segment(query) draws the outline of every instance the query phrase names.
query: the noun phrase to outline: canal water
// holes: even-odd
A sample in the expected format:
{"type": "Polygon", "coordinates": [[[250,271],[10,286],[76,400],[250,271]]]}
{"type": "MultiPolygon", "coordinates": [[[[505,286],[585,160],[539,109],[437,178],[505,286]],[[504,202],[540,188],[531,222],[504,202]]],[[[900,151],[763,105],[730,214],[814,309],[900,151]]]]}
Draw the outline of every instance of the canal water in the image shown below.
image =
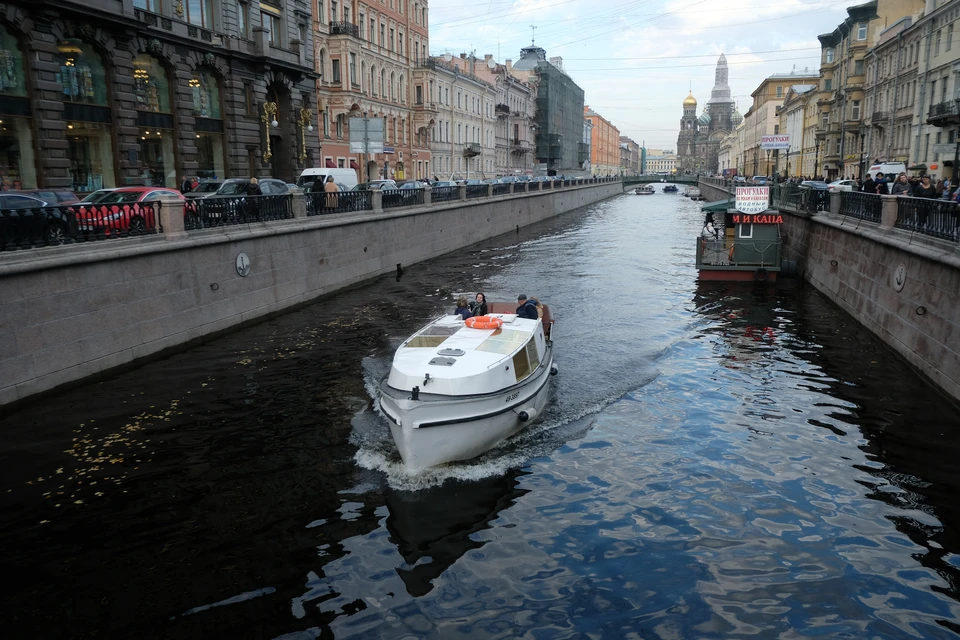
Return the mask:
{"type": "Polygon", "coordinates": [[[0,629],[5,638],[518,638],[960,638],[960,416],[957,409],[855,322],[807,285],[698,285],[693,265],[700,206],[676,194],[651,196],[625,195],[407,269],[226,337],[116,377],[48,397],[1,421],[0,568],[5,579],[0,629]],[[439,311],[452,311],[455,295],[479,291],[496,300],[513,300],[521,291],[550,303],[556,317],[556,355],[560,367],[543,420],[479,460],[407,475],[374,402],[374,389],[399,342],[439,311]]]}

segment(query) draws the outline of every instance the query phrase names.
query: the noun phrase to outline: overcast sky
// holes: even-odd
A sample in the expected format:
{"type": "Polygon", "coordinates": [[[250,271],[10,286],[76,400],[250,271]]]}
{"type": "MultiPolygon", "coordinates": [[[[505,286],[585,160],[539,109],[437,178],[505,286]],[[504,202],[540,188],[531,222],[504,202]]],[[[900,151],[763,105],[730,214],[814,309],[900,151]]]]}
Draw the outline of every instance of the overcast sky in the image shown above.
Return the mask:
{"type": "Polygon", "coordinates": [[[585,90],[585,102],[615,124],[622,133],[649,147],[675,150],[682,108],[681,104],[691,86],[701,114],[713,86],[716,61],[720,53],[725,53],[729,62],[731,91],[742,114],[751,104],[750,93],[770,74],[819,68],[819,34],[832,31],[847,17],[846,7],[858,3],[852,0],[531,0],[429,0],[431,55],[474,53],[479,57],[490,53],[499,61],[519,59],[520,49],[531,44],[531,25],[536,25],[536,44],[546,50],[548,57],[562,56],[565,70],[585,90]]]}

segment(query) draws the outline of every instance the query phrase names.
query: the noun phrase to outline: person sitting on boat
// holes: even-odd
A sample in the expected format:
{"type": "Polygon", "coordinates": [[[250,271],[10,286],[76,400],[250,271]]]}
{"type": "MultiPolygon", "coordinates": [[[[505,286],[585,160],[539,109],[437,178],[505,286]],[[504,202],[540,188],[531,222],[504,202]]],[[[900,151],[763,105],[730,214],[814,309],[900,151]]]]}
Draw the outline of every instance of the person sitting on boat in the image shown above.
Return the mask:
{"type": "Polygon", "coordinates": [[[473,316],[485,316],[488,312],[488,308],[485,296],[482,292],[477,292],[475,301],[470,303],[470,310],[473,316]]]}
{"type": "Polygon", "coordinates": [[[473,315],[470,310],[466,296],[460,296],[457,301],[457,306],[455,311],[455,315],[461,316],[461,320],[465,320],[474,316],[473,315]]]}
{"type": "Polygon", "coordinates": [[[516,310],[516,315],[521,318],[536,320],[538,319],[537,301],[534,299],[528,299],[525,294],[520,294],[518,297],[518,306],[516,310]]]}

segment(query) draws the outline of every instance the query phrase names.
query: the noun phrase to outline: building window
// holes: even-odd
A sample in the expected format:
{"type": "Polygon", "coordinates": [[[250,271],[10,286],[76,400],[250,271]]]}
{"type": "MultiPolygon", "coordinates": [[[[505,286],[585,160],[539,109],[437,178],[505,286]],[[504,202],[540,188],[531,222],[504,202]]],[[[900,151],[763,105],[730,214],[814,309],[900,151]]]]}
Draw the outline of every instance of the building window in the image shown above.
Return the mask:
{"type": "Polygon", "coordinates": [[[389,32],[389,50],[394,52],[395,48],[395,31],[392,27],[389,32]]]}
{"type": "Polygon", "coordinates": [[[858,100],[853,100],[851,108],[851,116],[853,120],[860,120],[860,110],[861,102],[858,100]]]}
{"type": "Polygon", "coordinates": [[[362,40],[366,38],[365,29],[365,14],[360,13],[358,22],[359,32],[359,36],[362,40]]]}
{"type": "Polygon", "coordinates": [[[947,36],[945,50],[950,52],[952,45],[952,40],[954,29],[954,24],[949,24],[947,31],[947,36]]]}
{"type": "Polygon", "coordinates": [[[824,90],[827,91],[831,91],[832,89],[832,78],[827,78],[825,79],[824,80],[824,90]]]}
{"type": "Polygon", "coordinates": [[[187,16],[187,21],[191,24],[207,28],[213,28],[213,15],[212,17],[213,0],[187,0],[186,4],[187,16]]]}
{"type": "Polygon", "coordinates": [[[238,2],[238,35],[243,38],[248,38],[248,22],[249,8],[247,2],[238,2]]]}
{"type": "Polygon", "coordinates": [[[221,119],[220,90],[218,80],[214,75],[206,71],[201,70],[196,72],[189,82],[192,91],[193,103],[193,114],[195,117],[221,119]]]}
{"type": "Polygon", "coordinates": [[[280,17],[270,13],[262,12],[261,15],[261,23],[263,28],[268,30],[268,41],[271,46],[277,47],[281,46],[281,34],[280,17]]]}
{"type": "Polygon", "coordinates": [[[157,13],[161,13],[161,0],[134,0],[134,7],[157,13]]]}
{"type": "Polygon", "coordinates": [[[336,125],[336,135],[338,139],[342,139],[344,132],[344,120],[345,116],[341,114],[336,117],[335,127],[336,125]]]}
{"type": "Polygon", "coordinates": [[[335,0],[331,0],[330,4],[331,10],[330,22],[334,22],[338,21],[338,4],[335,0]]]}
{"type": "Polygon", "coordinates": [[[133,76],[137,110],[161,113],[171,113],[170,100],[170,87],[167,72],[156,58],[148,54],[140,54],[133,61],[134,70],[133,76]]]}
{"type": "Polygon", "coordinates": [[[936,34],[935,46],[934,51],[934,56],[939,55],[940,51],[941,40],[942,30],[938,30],[936,34]]]}
{"type": "Polygon", "coordinates": [[[138,116],[140,143],[140,159],[142,166],[141,177],[145,185],[174,188],[178,186],[175,162],[175,145],[170,95],[171,91],[167,70],[163,67],[158,59],[148,54],[139,54],[133,61],[134,94],[136,99],[136,109],[141,112],[138,116]],[[166,117],[158,116],[152,114],[161,114],[166,117]]]}
{"type": "Polygon", "coordinates": [[[57,58],[60,69],[57,79],[61,85],[61,97],[66,102],[76,102],[101,106],[107,106],[107,86],[105,70],[98,54],[95,53],[91,45],[74,39],[67,39],[59,44],[57,58]]]}
{"type": "Polygon", "coordinates": [[[335,85],[341,83],[340,63],[340,59],[331,59],[332,77],[332,81],[335,85]]]}
{"type": "Polygon", "coordinates": [[[317,13],[319,21],[322,25],[326,23],[326,17],[324,11],[324,4],[323,0],[317,0],[317,13]]]}
{"type": "Polygon", "coordinates": [[[825,62],[829,64],[834,62],[834,48],[827,48],[825,51],[825,62]]]}
{"type": "Polygon", "coordinates": [[[256,116],[253,86],[248,83],[244,83],[244,91],[245,113],[249,116],[256,116]]]}
{"type": "Polygon", "coordinates": [[[329,115],[327,111],[322,111],[322,122],[323,134],[325,138],[329,138],[330,136],[329,115]]]}
{"type": "Polygon", "coordinates": [[[864,63],[862,59],[854,61],[854,75],[863,75],[864,69],[864,63]]]}
{"type": "Polygon", "coordinates": [[[303,24],[298,24],[298,38],[301,45],[305,47],[308,43],[306,26],[303,24]]]}
{"type": "Polygon", "coordinates": [[[776,97],[778,98],[782,98],[783,96],[783,87],[781,86],[777,86],[776,89],[776,97]]]}
{"type": "MultiPolygon", "coordinates": [[[[4,190],[36,187],[36,166],[32,132],[31,119],[27,117],[16,117],[4,115],[0,121],[0,184],[4,190]]],[[[23,58],[18,41],[0,25],[0,46],[7,63],[0,71],[0,95],[9,96],[7,102],[10,106],[22,104],[24,113],[29,113],[29,104],[26,91],[23,58]]]]}
{"type": "Polygon", "coordinates": [[[376,35],[376,22],[374,18],[370,18],[370,28],[369,35],[371,43],[375,43],[374,42],[376,35]]]}
{"type": "Polygon", "coordinates": [[[382,48],[383,47],[386,40],[385,33],[385,25],[382,24],[380,25],[379,44],[382,48]]]}
{"type": "Polygon", "coordinates": [[[858,24],[857,39],[858,41],[862,41],[867,39],[867,23],[862,22],[858,24]]]}
{"type": "Polygon", "coordinates": [[[349,53],[349,68],[350,80],[353,85],[358,85],[356,63],[356,53],[349,53]]]}

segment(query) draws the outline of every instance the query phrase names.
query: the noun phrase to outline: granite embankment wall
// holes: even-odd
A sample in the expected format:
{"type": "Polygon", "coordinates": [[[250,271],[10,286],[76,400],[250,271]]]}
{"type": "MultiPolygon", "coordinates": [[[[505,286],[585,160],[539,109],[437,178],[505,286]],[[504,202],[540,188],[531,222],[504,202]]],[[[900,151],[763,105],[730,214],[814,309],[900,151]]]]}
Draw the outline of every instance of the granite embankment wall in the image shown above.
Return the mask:
{"type": "MultiPolygon", "coordinates": [[[[894,227],[897,217],[896,197],[884,197],[882,220],[879,224],[840,215],[840,194],[832,194],[831,211],[809,214],[783,209],[784,259],[795,260],[803,278],[870,330],[955,400],[960,400],[960,248],[956,243],[925,236],[894,227]]],[[[699,187],[707,200],[720,200],[728,195],[724,189],[702,182],[699,187]]]]}
{"type": "Polygon", "coordinates": [[[560,189],[475,199],[374,213],[363,212],[292,219],[186,233],[176,229],[176,216],[164,222],[165,235],[13,252],[0,253],[0,405],[6,405],[65,384],[112,371],[282,311],[350,285],[395,270],[397,266],[419,262],[622,193],[619,181],[560,189]],[[252,268],[246,277],[239,276],[236,264],[239,253],[248,255],[252,268]]]}

